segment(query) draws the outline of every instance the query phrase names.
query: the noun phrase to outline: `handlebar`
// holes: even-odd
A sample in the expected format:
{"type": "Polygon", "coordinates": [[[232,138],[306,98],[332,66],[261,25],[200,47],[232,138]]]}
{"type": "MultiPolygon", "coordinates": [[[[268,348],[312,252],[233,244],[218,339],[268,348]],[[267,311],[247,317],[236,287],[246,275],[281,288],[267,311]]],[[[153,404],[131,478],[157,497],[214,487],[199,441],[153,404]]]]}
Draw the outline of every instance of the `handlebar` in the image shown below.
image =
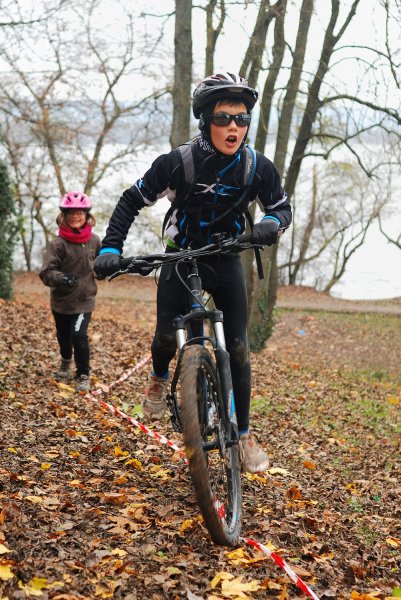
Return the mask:
{"type": "Polygon", "coordinates": [[[263,247],[251,243],[251,234],[244,234],[236,238],[232,238],[220,239],[215,242],[199,248],[193,249],[190,248],[177,250],[176,252],[129,257],[120,259],[120,270],[114,273],[107,278],[110,280],[121,275],[129,273],[139,273],[143,275],[147,275],[165,263],[174,263],[206,256],[221,254],[227,254],[233,252],[240,252],[254,247],[261,248],[263,247]]]}

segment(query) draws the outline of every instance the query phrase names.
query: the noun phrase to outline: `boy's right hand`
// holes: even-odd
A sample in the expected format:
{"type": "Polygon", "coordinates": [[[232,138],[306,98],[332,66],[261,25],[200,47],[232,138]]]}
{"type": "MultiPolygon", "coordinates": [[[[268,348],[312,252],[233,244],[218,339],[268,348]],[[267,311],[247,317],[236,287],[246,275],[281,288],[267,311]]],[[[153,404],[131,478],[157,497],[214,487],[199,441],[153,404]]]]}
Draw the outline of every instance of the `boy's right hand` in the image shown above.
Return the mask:
{"type": "Polygon", "coordinates": [[[106,252],[96,257],[94,264],[94,269],[96,274],[100,277],[105,277],[114,273],[120,270],[120,255],[115,253],[110,252],[106,252]]]}

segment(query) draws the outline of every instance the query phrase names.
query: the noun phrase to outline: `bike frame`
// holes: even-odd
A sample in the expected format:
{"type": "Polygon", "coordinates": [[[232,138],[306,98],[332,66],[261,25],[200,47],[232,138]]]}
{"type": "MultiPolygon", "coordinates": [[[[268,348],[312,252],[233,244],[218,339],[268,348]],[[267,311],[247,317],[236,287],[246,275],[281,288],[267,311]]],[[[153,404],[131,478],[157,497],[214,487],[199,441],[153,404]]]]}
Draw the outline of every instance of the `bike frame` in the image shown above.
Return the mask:
{"type": "MultiPolygon", "coordinates": [[[[224,404],[224,412],[226,423],[230,424],[229,430],[229,439],[225,440],[227,447],[238,442],[238,435],[230,363],[230,356],[226,349],[223,322],[223,312],[217,309],[207,310],[203,298],[203,291],[201,279],[199,275],[196,257],[185,261],[187,268],[188,291],[190,302],[190,311],[185,315],[176,317],[173,322],[176,334],[177,345],[179,353],[176,371],[173,377],[171,389],[173,402],[175,405],[175,389],[179,374],[181,356],[186,346],[195,343],[202,343],[209,342],[212,346],[216,361],[218,378],[224,404]],[[199,324],[199,321],[209,321],[213,332],[213,336],[202,336],[188,337],[188,324],[193,323],[199,324]]],[[[173,407],[174,422],[177,427],[179,419],[178,411],[176,405],[173,407]]]]}
{"type": "Polygon", "coordinates": [[[230,439],[226,441],[228,445],[238,443],[238,435],[229,354],[226,349],[223,324],[223,313],[216,309],[208,310],[203,300],[203,293],[202,284],[197,265],[197,257],[220,254],[260,247],[251,243],[251,235],[244,234],[235,239],[231,238],[226,239],[223,234],[215,234],[213,243],[199,249],[188,249],[168,254],[159,254],[126,258],[121,258],[121,270],[109,276],[109,281],[117,276],[130,273],[137,273],[148,274],[154,269],[159,267],[163,264],[186,263],[188,268],[187,277],[190,302],[190,311],[185,315],[176,317],[173,322],[179,354],[176,369],[172,379],[171,388],[171,393],[167,398],[167,402],[171,415],[172,425],[176,431],[181,432],[181,427],[175,392],[179,377],[180,360],[184,349],[188,344],[209,342],[212,346],[216,361],[219,383],[224,401],[224,412],[230,432],[230,439]],[[213,331],[213,336],[188,336],[187,324],[200,321],[209,321],[213,331]]]}

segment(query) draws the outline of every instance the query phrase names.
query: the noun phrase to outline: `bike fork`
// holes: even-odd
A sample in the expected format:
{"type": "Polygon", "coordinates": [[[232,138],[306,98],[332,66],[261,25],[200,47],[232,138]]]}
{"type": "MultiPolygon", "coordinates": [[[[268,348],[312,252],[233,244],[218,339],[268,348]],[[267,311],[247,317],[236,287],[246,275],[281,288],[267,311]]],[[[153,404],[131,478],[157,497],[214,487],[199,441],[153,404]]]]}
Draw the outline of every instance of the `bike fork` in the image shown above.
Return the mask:
{"type": "Polygon", "coordinates": [[[223,316],[222,312],[218,310],[213,310],[211,317],[217,342],[216,347],[216,359],[221,389],[224,401],[224,405],[227,421],[230,425],[226,442],[227,447],[238,442],[237,426],[232,379],[231,375],[230,356],[226,349],[226,345],[225,340],[223,324],[223,316]]]}

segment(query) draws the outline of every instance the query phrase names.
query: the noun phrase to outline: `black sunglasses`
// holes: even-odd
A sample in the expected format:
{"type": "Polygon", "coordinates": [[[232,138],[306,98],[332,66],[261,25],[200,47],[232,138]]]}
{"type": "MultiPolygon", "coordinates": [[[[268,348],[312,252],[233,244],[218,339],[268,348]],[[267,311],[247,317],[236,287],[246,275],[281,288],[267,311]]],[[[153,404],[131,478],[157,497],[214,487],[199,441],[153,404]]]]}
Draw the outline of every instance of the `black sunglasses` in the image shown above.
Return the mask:
{"type": "Polygon", "coordinates": [[[234,115],[228,113],[222,112],[218,112],[211,115],[210,119],[213,124],[217,126],[228,126],[233,119],[238,127],[246,127],[250,125],[251,119],[251,115],[246,113],[242,113],[234,115]]]}

